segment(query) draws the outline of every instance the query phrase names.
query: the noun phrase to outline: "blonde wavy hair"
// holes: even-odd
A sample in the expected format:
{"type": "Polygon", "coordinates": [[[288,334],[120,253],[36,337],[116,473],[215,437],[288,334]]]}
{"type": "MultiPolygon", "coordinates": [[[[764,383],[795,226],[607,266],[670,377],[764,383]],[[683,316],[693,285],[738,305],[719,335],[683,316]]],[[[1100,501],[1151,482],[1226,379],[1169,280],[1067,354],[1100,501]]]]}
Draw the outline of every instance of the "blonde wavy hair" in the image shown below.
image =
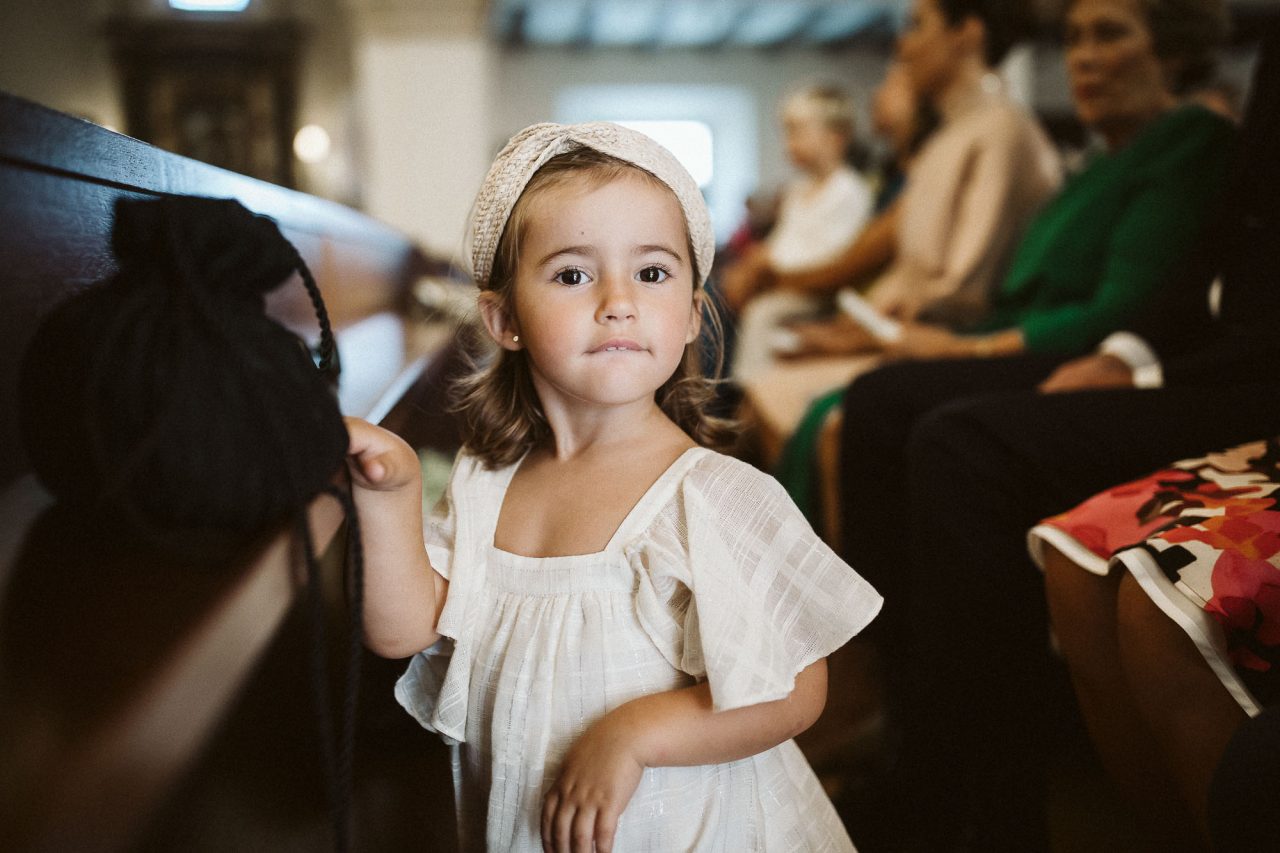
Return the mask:
{"type": "Polygon", "coordinates": [[[783,116],[802,116],[808,113],[814,114],[825,127],[851,141],[856,135],[855,109],[853,99],[847,91],[837,85],[825,83],[815,83],[793,91],[783,100],[782,111],[783,116]]]}
{"type": "MultiPolygon", "coordinates": [[[[506,350],[493,343],[479,325],[472,326],[472,368],[454,385],[452,409],[462,417],[467,450],[492,470],[512,464],[550,436],[550,428],[534,387],[526,350],[506,350]]],[[[709,359],[718,375],[723,363],[723,338],[719,319],[706,294],[691,241],[688,247],[694,282],[694,299],[702,304],[703,320],[700,335],[687,346],[677,371],[655,392],[655,401],[664,413],[700,445],[721,449],[733,444],[734,423],[710,414],[706,406],[715,396],[716,380],[707,377],[703,370],[704,359],[709,359]]],[[[583,146],[551,158],[532,176],[514,206],[497,245],[486,289],[495,293],[504,308],[510,308],[523,239],[527,230],[532,203],[539,195],[574,181],[583,181],[592,189],[626,176],[637,176],[671,193],[670,188],[655,175],[631,163],[583,146]]]]}

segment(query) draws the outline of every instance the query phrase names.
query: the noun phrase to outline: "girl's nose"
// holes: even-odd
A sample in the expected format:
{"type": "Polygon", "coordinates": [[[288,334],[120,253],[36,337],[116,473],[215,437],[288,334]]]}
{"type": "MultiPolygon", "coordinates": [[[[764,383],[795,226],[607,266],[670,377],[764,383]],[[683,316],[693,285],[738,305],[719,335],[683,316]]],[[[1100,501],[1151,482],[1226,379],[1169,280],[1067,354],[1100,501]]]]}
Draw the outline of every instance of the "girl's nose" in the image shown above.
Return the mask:
{"type": "Polygon", "coordinates": [[[605,322],[634,319],[636,315],[636,307],[630,283],[613,274],[606,274],[601,282],[599,306],[597,312],[597,320],[605,322]]]}

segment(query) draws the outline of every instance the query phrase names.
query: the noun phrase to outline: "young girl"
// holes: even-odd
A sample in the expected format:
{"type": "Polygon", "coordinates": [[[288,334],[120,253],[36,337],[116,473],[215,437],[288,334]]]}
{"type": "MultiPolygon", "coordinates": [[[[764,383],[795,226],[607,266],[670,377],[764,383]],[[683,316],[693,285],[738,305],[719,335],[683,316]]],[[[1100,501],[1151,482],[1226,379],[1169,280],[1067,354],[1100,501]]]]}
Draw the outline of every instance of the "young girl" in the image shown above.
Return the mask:
{"type": "Polygon", "coordinates": [[[462,406],[471,434],[423,537],[417,458],[399,438],[361,421],[351,421],[351,465],[366,534],[368,643],[379,655],[414,658],[396,689],[397,698],[422,724],[456,745],[454,772],[462,849],[527,851],[852,850],[850,839],[792,738],[816,720],[826,699],[825,657],[874,618],[880,596],[819,541],[776,483],[747,465],[698,446],[718,427],[699,410],[708,383],[697,371],[705,281],[715,249],[708,215],[696,184],[668,152],[638,133],[608,123],[569,126],[537,124],[513,138],[499,155],[482,187],[471,222],[471,257],[485,329],[501,349],[491,366],[468,383],[462,406]]]}

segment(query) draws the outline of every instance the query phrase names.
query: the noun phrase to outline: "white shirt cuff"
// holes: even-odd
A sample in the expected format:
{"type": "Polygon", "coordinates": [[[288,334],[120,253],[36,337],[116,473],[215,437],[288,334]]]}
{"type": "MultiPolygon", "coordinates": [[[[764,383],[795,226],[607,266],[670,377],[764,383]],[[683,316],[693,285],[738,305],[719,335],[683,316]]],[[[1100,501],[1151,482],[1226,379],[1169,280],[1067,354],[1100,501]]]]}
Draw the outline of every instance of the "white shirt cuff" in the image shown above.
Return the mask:
{"type": "Polygon", "coordinates": [[[1116,357],[1131,368],[1135,388],[1159,388],[1163,386],[1163,370],[1157,355],[1143,339],[1133,333],[1121,331],[1110,335],[1099,345],[1099,353],[1116,357]]]}

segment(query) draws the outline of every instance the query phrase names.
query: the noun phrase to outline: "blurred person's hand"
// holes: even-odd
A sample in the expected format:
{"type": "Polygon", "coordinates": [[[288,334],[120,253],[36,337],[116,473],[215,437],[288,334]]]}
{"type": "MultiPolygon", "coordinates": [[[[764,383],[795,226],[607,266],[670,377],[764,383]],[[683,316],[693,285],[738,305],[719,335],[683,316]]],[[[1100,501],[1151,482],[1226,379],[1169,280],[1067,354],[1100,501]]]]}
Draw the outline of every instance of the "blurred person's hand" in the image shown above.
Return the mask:
{"type": "Polygon", "coordinates": [[[923,300],[907,297],[899,297],[886,300],[876,305],[887,317],[903,322],[910,322],[914,320],[923,306],[923,300]]]}
{"type": "Polygon", "coordinates": [[[771,285],[773,276],[768,260],[767,252],[762,245],[752,246],[737,262],[727,268],[720,279],[720,292],[726,306],[735,313],[740,313],[749,301],[771,285]]]}
{"type": "Polygon", "coordinates": [[[1132,369],[1122,359],[1110,354],[1092,354],[1063,363],[1045,380],[1038,387],[1042,393],[1057,393],[1096,389],[1117,388],[1134,388],[1132,369]]]}
{"type": "Polygon", "coordinates": [[[970,357],[976,355],[972,339],[957,335],[942,327],[933,325],[909,322],[903,322],[901,329],[901,335],[896,341],[885,345],[886,356],[897,359],[933,359],[970,357]]]}
{"type": "Polygon", "coordinates": [[[789,359],[823,357],[874,352],[881,349],[881,344],[860,325],[844,315],[839,315],[829,320],[788,324],[787,328],[796,336],[796,345],[788,350],[777,352],[778,357],[789,359]]]}

